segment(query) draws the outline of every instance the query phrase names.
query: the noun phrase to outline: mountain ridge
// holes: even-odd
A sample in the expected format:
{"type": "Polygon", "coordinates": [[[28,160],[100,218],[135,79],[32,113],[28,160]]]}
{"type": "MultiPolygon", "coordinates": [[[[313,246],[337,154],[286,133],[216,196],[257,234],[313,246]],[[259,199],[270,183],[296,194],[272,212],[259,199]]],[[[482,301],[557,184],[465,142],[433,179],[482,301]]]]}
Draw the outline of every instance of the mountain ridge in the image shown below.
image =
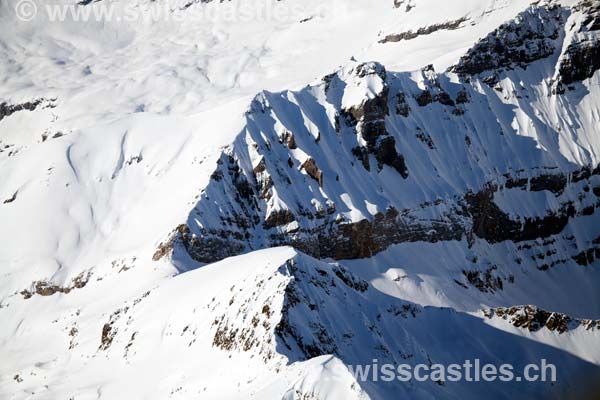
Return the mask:
{"type": "MultiPolygon", "coordinates": [[[[595,1],[466,0],[453,4],[438,0],[368,2],[274,2],[273,7],[299,6],[299,12],[274,21],[194,21],[193,13],[241,6],[241,2],[136,1],[139,11],[165,5],[181,21],[48,22],[41,16],[30,24],[16,21],[12,1],[0,5],[0,69],[6,76],[0,88],[0,241],[0,312],[4,323],[0,331],[0,398],[221,398],[292,399],[481,398],[567,398],[592,393],[599,369],[600,195],[598,58],[600,9],[595,1]],[[452,364],[476,358],[496,365],[509,362],[518,370],[544,359],[557,365],[559,382],[384,382],[353,376],[354,366],[452,364]]],[[[76,6],[90,8],[109,4],[100,1],[76,6]]],[[[262,0],[248,0],[244,5],[264,7],[262,0]]]]}

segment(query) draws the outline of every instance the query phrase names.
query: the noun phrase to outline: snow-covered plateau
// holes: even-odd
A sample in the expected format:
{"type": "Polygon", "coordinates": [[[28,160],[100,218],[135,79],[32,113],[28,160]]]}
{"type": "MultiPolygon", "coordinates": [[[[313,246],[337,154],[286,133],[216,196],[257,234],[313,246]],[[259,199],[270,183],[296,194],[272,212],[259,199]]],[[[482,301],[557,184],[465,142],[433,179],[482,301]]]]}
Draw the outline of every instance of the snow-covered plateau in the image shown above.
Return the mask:
{"type": "Polygon", "coordinates": [[[0,0],[0,399],[81,400],[96,399],[598,399],[600,375],[600,0],[0,0]],[[448,365],[476,359],[492,365],[510,364],[518,371],[543,359],[556,366],[556,381],[383,380],[356,376],[356,365],[448,365]]]}

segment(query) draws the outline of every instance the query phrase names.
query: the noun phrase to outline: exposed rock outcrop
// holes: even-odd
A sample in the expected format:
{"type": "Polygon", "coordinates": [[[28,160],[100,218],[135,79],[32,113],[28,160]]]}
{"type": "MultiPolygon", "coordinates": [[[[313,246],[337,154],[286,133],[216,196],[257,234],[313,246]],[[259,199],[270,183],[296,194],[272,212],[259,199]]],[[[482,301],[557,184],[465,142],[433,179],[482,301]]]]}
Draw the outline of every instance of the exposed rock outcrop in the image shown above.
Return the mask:
{"type": "Polygon", "coordinates": [[[61,286],[45,280],[33,282],[31,289],[25,289],[20,292],[24,299],[28,299],[36,294],[42,296],[51,296],[57,293],[67,294],[76,289],[80,289],[86,286],[93,272],[91,271],[81,273],[71,280],[70,284],[66,286],[61,286]]]}
{"type": "Polygon", "coordinates": [[[397,34],[391,34],[386,36],[378,42],[381,43],[397,42],[405,40],[410,40],[416,38],[420,36],[428,35],[441,30],[455,30],[460,28],[463,23],[467,21],[467,18],[463,17],[456,20],[439,23],[420,28],[415,31],[411,31],[411,30],[397,34]]]}
{"type": "MultiPolygon", "coordinates": [[[[209,262],[263,247],[291,245],[317,258],[351,259],[371,256],[397,243],[466,240],[469,246],[480,240],[492,245],[508,241],[521,244],[562,235],[570,223],[595,215],[599,205],[596,177],[600,169],[586,166],[577,169],[553,149],[540,151],[540,145],[525,139],[506,119],[515,107],[483,96],[478,82],[453,82],[450,75],[437,73],[431,65],[411,74],[391,74],[379,63],[356,63],[325,78],[319,83],[296,92],[261,93],[253,100],[245,116],[248,123],[236,142],[223,152],[211,180],[187,220],[171,239],[160,245],[155,258],[160,258],[178,244],[196,261],[209,262]],[[552,208],[544,201],[527,207],[543,207],[537,213],[524,213],[510,202],[534,202],[546,195],[554,197],[552,208]],[[502,166],[494,149],[486,147],[491,142],[502,151],[502,166]],[[510,196],[508,207],[496,201],[495,196],[510,196]],[[445,192],[443,196],[434,195],[429,185],[445,192]],[[527,158],[527,168],[512,159],[527,158]],[[412,162],[416,172],[410,172],[412,162]]],[[[545,4],[531,7],[515,20],[503,25],[467,54],[460,65],[476,64],[481,56],[495,72],[534,61],[558,41],[565,15],[563,7],[545,4]]],[[[569,242],[569,252],[536,254],[516,255],[514,260],[531,259],[541,271],[563,263],[589,263],[595,261],[595,253],[583,237],[569,242]]],[[[507,277],[487,279],[485,269],[494,263],[479,265],[465,273],[466,283],[490,291],[500,290],[507,277]]],[[[530,120],[540,120],[530,109],[522,109],[530,120]]],[[[535,130],[553,130],[555,125],[539,125],[535,130]]]]}
{"type": "MultiPolygon", "coordinates": [[[[368,159],[368,154],[373,154],[377,160],[378,170],[382,169],[385,164],[396,170],[405,180],[409,174],[404,158],[396,149],[396,140],[386,131],[385,119],[389,114],[389,88],[386,82],[387,76],[385,69],[380,64],[372,63],[358,65],[355,72],[359,78],[364,78],[369,75],[376,75],[381,81],[382,88],[376,95],[348,109],[341,110],[344,116],[362,137],[366,143],[366,147],[359,146],[353,149],[353,153],[359,158],[366,169],[370,170],[368,159]]],[[[408,113],[406,106],[400,105],[399,113],[408,113]]],[[[401,93],[397,100],[403,101],[401,93]]]]}
{"type": "Polygon", "coordinates": [[[342,266],[325,264],[301,255],[288,260],[273,274],[254,276],[250,286],[242,284],[231,287],[230,299],[225,303],[218,299],[212,307],[222,313],[212,322],[213,346],[226,351],[255,352],[266,362],[277,357],[278,353],[286,356],[289,362],[301,361],[322,355],[331,354],[344,358],[349,356],[355,335],[371,338],[364,345],[384,358],[394,359],[394,355],[387,351],[386,341],[390,335],[381,327],[385,324],[401,329],[402,320],[418,318],[423,309],[417,306],[394,298],[380,305],[369,298],[376,293],[371,293],[369,283],[357,277],[342,266]],[[347,302],[351,302],[357,311],[341,312],[347,302]]]}
{"type": "Polygon", "coordinates": [[[559,4],[546,4],[542,5],[533,5],[512,20],[502,25],[482,39],[462,57],[457,64],[450,69],[454,72],[464,75],[473,75],[488,72],[488,80],[497,75],[502,69],[512,69],[518,67],[525,68],[532,62],[552,55],[556,49],[556,41],[559,37],[564,19],[565,10],[559,4]]]}
{"type": "Polygon", "coordinates": [[[39,98],[34,100],[22,103],[15,104],[11,104],[7,102],[0,102],[0,121],[5,118],[8,117],[17,112],[25,110],[29,111],[33,111],[39,107],[48,108],[54,108],[56,99],[52,99],[48,100],[43,98],[39,98]]]}
{"type": "Polygon", "coordinates": [[[555,93],[564,93],[565,89],[574,83],[592,77],[596,71],[600,69],[600,4],[595,1],[583,1],[574,8],[574,12],[583,14],[582,20],[579,25],[576,33],[571,36],[571,41],[559,60],[558,75],[555,93]]]}
{"type": "Polygon", "coordinates": [[[576,211],[572,205],[566,204],[564,208],[555,214],[549,215],[543,218],[525,218],[524,221],[514,221],[494,203],[492,199],[494,191],[498,190],[492,186],[475,194],[467,194],[466,199],[468,206],[468,211],[473,219],[473,231],[475,235],[492,243],[500,242],[506,240],[511,240],[515,242],[540,238],[544,238],[561,232],[567,224],[570,218],[576,215],[576,211]]]}
{"type": "MultiPolygon", "coordinates": [[[[489,292],[493,293],[497,291],[503,290],[505,281],[510,283],[514,283],[514,276],[511,275],[506,278],[498,275],[497,271],[498,267],[494,265],[488,268],[484,271],[476,270],[463,270],[462,272],[464,277],[470,285],[485,293],[489,292]]],[[[464,287],[466,286],[457,281],[460,285],[464,287]]]]}
{"type": "Polygon", "coordinates": [[[484,311],[484,315],[488,318],[492,318],[496,317],[504,319],[516,327],[526,329],[532,332],[536,332],[544,328],[550,331],[561,334],[575,329],[582,325],[587,330],[600,329],[600,320],[596,320],[576,319],[564,314],[554,312],[546,311],[532,305],[525,305],[506,308],[502,307],[489,309],[484,311]]]}
{"type": "Polygon", "coordinates": [[[315,159],[309,158],[301,165],[300,169],[305,171],[311,178],[318,182],[319,186],[323,187],[323,174],[316,164],[315,159]]]}

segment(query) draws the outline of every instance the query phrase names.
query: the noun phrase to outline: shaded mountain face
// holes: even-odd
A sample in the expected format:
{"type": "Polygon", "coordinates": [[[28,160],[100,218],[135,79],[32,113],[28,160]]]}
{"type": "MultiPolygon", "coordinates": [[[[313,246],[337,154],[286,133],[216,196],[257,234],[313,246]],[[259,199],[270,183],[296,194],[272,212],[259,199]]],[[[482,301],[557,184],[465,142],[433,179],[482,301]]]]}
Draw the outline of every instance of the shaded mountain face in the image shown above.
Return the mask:
{"type": "MultiPolygon", "coordinates": [[[[177,22],[21,25],[11,20],[13,4],[0,4],[0,69],[8,73],[0,92],[0,253],[0,319],[0,398],[115,398],[396,399],[563,398],[586,396],[600,374],[600,135],[600,4],[596,1],[485,1],[397,0],[386,2],[273,2],[277,10],[298,11],[280,20],[194,21],[192,13],[265,6],[263,1],[135,1],[134,7],[149,14],[156,4],[181,19],[177,22]],[[374,364],[445,365],[477,359],[494,364],[510,363],[517,370],[543,359],[557,365],[558,382],[385,381],[354,376],[349,368],[374,364]]],[[[102,0],[78,2],[78,9],[90,10],[110,3],[102,0]]]]}
{"type": "MultiPolygon", "coordinates": [[[[464,241],[469,249],[477,242],[492,244],[509,241],[522,248],[514,252],[514,263],[529,262],[542,271],[560,264],[586,265],[595,262],[600,231],[594,228],[600,192],[600,171],[594,149],[587,140],[572,140],[566,132],[575,124],[593,140],[596,121],[586,121],[584,110],[578,108],[576,90],[556,94],[552,86],[570,79],[565,66],[577,34],[568,34],[567,29],[587,31],[592,26],[598,8],[585,3],[573,8],[552,5],[532,6],[482,39],[447,73],[438,74],[431,65],[415,73],[392,73],[379,63],[355,63],[299,91],[263,92],[255,98],[245,116],[246,124],[235,141],[219,158],[218,165],[186,223],[173,237],[196,261],[211,262],[254,249],[288,244],[319,258],[349,259],[369,257],[397,243],[417,242],[464,241]],[[529,254],[533,244],[539,242],[553,242],[547,257],[529,254]],[[559,71],[556,78],[548,71],[559,71]]],[[[570,69],[595,68],[582,59],[570,69]]],[[[590,39],[594,49],[600,43],[590,39]]],[[[578,79],[579,90],[586,90],[578,79]]]]}

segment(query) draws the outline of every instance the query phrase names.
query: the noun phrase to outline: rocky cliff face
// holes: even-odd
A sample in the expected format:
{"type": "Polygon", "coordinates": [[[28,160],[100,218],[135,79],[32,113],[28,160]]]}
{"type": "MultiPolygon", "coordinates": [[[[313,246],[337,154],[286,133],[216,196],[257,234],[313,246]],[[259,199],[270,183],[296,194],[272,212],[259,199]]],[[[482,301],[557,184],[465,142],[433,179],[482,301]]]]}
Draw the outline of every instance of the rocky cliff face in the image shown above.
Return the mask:
{"type": "MultiPolygon", "coordinates": [[[[595,8],[585,4],[572,9],[551,5],[533,6],[477,43],[449,73],[439,74],[430,65],[414,74],[389,72],[379,63],[356,63],[302,90],[277,93],[263,92],[255,98],[246,114],[246,125],[233,145],[225,150],[209,183],[176,239],[192,258],[206,263],[254,249],[288,244],[319,258],[350,259],[368,257],[398,243],[415,242],[465,241],[470,248],[476,241],[526,243],[546,238],[575,245],[560,255],[534,258],[538,269],[585,259],[599,230],[579,229],[598,217],[600,176],[596,157],[587,157],[588,166],[578,166],[555,140],[566,134],[561,124],[541,115],[530,105],[547,102],[543,80],[551,80],[544,67],[555,62],[565,37],[566,21],[574,15],[591,17],[595,8]],[[495,91],[488,90],[490,72],[494,76],[495,91]],[[535,216],[521,208],[535,208],[535,216]]],[[[551,104],[557,115],[572,113],[569,104],[551,104]]],[[[515,261],[530,256],[516,254],[515,261]]]]}
{"type": "Polygon", "coordinates": [[[484,314],[490,319],[496,317],[508,321],[516,327],[529,330],[531,332],[535,332],[544,329],[561,334],[582,327],[586,330],[592,331],[600,328],[600,321],[587,319],[577,319],[561,313],[551,312],[540,309],[535,306],[528,305],[506,308],[497,308],[485,311],[484,314]]]}
{"type": "Polygon", "coordinates": [[[452,69],[456,74],[473,75],[487,72],[484,80],[491,83],[497,79],[497,74],[505,69],[526,68],[531,62],[548,57],[556,51],[565,21],[568,14],[567,10],[557,4],[547,4],[541,5],[533,5],[514,19],[504,24],[489,34],[468,51],[452,69]]]}
{"type": "Polygon", "coordinates": [[[568,33],[570,37],[570,41],[561,57],[558,73],[557,84],[557,92],[564,92],[565,87],[573,89],[573,84],[592,77],[600,67],[600,3],[593,1],[584,1],[573,8],[574,13],[573,22],[568,33]]]}
{"type": "Polygon", "coordinates": [[[557,70],[555,93],[564,93],[565,87],[573,88],[572,84],[592,77],[600,67],[599,61],[600,41],[598,34],[600,27],[600,8],[596,1],[583,1],[572,7],[565,7],[558,3],[548,2],[532,6],[512,20],[502,25],[489,34],[468,51],[450,70],[464,77],[477,75],[485,82],[491,85],[497,84],[500,72],[517,68],[525,69],[533,62],[560,53],[557,70]]]}
{"type": "MultiPolygon", "coordinates": [[[[212,301],[210,307],[217,315],[211,325],[212,345],[236,357],[241,353],[261,358],[266,365],[281,369],[284,363],[295,363],[323,357],[336,357],[349,366],[381,364],[408,365],[444,363],[454,358],[462,345],[442,347],[431,342],[436,328],[441,327],[460,343],[468,343],[474,356],[484,362],[498,355],[506,345],[517,354],[524,344],[513,335],[496,332],[484,327],[488,320],[509,329],[511,325],[535,334],[541,332],[561,335],[565,332],[595,338],[599,321],[578,319],[564,314],[546,311],[533,306],[500,307],[484,311],[481,319],[446,308],[424,307],[383,294],[372,285],[341,265],[324,263],[303,254],[298,254],[275,265],[260,269],[246,278],[237,280],[230,290],[212,301]],[[477,336],[483,329],[488,335],[477,336]]],[[[383,385],[363,380],[354,387],[373,398],[424,390],[444,398],[455,389],[453,382],[443,377],[424,384],[414,381],[408,382],[388,381],[383,385]]],[[[531,350],[537,355],[555,360],[564,359],[556,351],[537,347],[531,350]]],[[[488,384],[489,395],[496,396],[503,388],[488,384]]],[[[310,396],[310,391],[305,388],[297,391],[295,396],[310,396]]],[[[184,331],[195,331],[195,325],[190,325],[184,331]]],[[[544,389],[529,387],[537,393],[544,389]]]]}

